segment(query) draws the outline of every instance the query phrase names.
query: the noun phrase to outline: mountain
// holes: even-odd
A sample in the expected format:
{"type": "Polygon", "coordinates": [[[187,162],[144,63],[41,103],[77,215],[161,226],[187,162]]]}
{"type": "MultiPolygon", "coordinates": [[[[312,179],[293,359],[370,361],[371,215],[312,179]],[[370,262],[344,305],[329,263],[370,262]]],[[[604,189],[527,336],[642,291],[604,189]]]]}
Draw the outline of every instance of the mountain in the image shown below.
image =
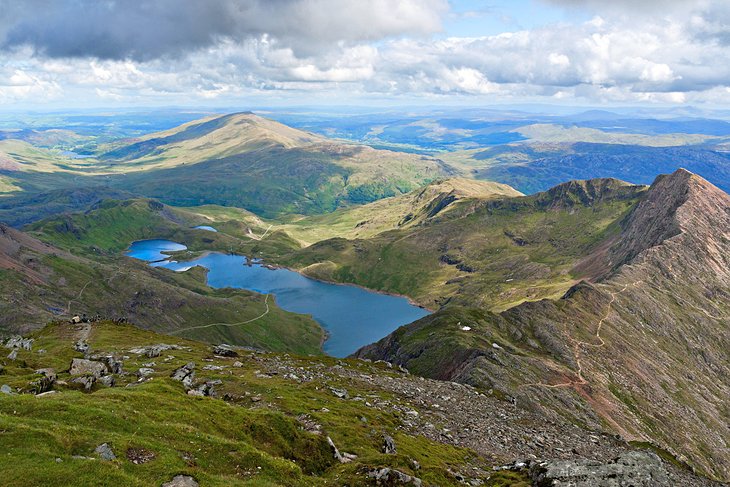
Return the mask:
{"type": "MultiPolygon", "coordinates": [[[[339,282],[348,282],[392,293],[407,295],[424,307],[437,309],[447,304],[474,304],[495,310],[505,309],[525,301],[560,296],[583,276],[587,270],[580,264],[608,237],[620,231],[619,223],[647,189],[643,186],[635,186],[616,180],[605,179],[564,183],[546,192],[528,196],[519,196],[514,190],[486,191],[479,195],[467,192],[458,198],[452,189],[434,186],[391,201],[376,202],[350,212],[362,212],[360,220],[349,218],[349,229],[342,228],[339,237],[319,241],[307,247],[279,257],[280,262],[317,278],[339,282]],[[372,224],[371,231],[359,235],[352,230],[372,224]],[[423,204],[413,209],[413,202],[423,198],[423,204]],[[376,226],[377,222],[387,221],[389,215],[391,224],[376,226]]],[[[461,179],[450,184],[465,187],[461,179]]]]}
{"type": "Polygon", "coordinates": [[[210,204],[241,207],[263,216],[273,217],[285,213],[320,213],[332,211],[343,205],[364,203],[410,191],[436,178],[454,173],[453,169],[436,158],[383,150],[331,140],[294,129],[273,121],[248,113],[239,113],[196,122],[119,146],[101,155],[102,167],[109,171],[124,173],[111,179],[111,185],[121,188],[133,188],[137,193],[179,206],[210,204]]]}
{"type": "Polygon", "coordinates": [[[652,442],[705,474],[727,482],[730,478],[730,459],[726,442],[730,435],[728,400],[730,393],[730,329],[730,196],[703,179],[683,169],[658,178],[620,222],[620,232],[606,237],[582,263],[587,278],[571,287],[560,299],[527,302],[497,314],[474,308],[450,307],[403,328],[380,341],[357,352],[358,357],[389,360],[423,376],[466,383],[512,397],[516,402],[550,417],[556,417],[617,433],[630,442],[652,442]]]}

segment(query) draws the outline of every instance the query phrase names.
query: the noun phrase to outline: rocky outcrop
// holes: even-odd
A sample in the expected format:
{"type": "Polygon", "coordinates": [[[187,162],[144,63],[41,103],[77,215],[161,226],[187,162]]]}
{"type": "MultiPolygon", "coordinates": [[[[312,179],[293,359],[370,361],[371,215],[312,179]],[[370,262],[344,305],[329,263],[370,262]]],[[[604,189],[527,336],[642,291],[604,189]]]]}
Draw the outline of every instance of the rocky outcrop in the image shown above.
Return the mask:
{"type": "Polygon", "coordinates": [[[102,362],[90,360],[74,358],[69,369],[69,375],[76,376],[82,375],[87,376],[92,376],[98,379],[99,378],[109,373],[107,366],[102,362]]]}
{"type": "Polygon", "coordinates": [[[612,461],[604,463],[588,460],[570,460],[546,462],[534,462],[529,469],[530,476],[535,485],[541,487],[619,487],[623,486],[642,487],[674,487],[674,481],[670,481],[668,474],[657,454],[645,451],[634,451],[624,453],[612,461]]]}

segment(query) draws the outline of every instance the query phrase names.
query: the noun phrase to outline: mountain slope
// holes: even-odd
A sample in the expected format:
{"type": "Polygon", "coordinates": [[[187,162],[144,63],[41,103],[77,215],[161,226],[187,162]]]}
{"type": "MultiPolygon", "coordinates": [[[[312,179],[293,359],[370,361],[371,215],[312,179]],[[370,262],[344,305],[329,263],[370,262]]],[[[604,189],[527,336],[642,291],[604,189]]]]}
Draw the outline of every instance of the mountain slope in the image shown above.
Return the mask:
{"type": "Polygon", "coordinates": [[[102,163],[96,170],[125,173],[112,179],[112,184],[121,188],[134,188],[137,193],[159,199],[167,203],[182,206],[213,204],[242,207],[263,216],[277,216],[283,213],[324,213],[348,204],[363,203],[407,192],[438,177],[454,173],[453,169],[435,158],[381,150],[335,141],[297,130],[249,113],[238,113],[196,122],[117,147],[101,155],[102,163]]]}
{"type": "MultiPolygon", "coordinates": [[[[442,191],[436,186],[412,194],[411,198],[425,197],[426,203],[411,214],[396,210],[385,214],[384,221],[395,216],[399,219],[397,225],[383,225],[376,234],[364,232],[351,241],[340,238],[320,241],[306,248],[281,257],[282,262],[319,278],[341,282],[349,282],[384,291],[407,295],[425,307],[433,309],[449,304],[478,305],[490,309],[505,309],[522,301],[561,296],[578,279],[595,270],[581,263],[607,238],[620,230],[618,223],[631,209],[646,189],[642,186],[634,186],[615,180],[595,180],[562,184],[547,192],[529,196],[514,196],[515,192],[503,191],[487,197],[460,197],[450,189],[442,191]]],[[[382,203],[375,203],[352,212],[374,210],[382,203]]],[[[360,221],[366,229],[375,217],[360,221]]],[[[461,179],[451,185],[461,185],[461,179]]]]}
{"type": "Polygon", "coordinates": [[[235,343],[273,350],[319,353],[324,334],[319,325],[308,317],[285,312],[263,296],[246,291],[214,290],[204,285],[204,272],[199,268],[185,274],[152,269],[143,263],[119,256],[96,256],[95,260],[74,255],[0,223],[0,334],[23,332],[39,328],[50,320],[70,318],[74,314],[98,315],[111,319],[132,319],[142,327],[168,333],[175,332],[190,322],[198,324],[235,323],[257,319],[242,327],[213,327],[185,332],[185,336],[210,341],[235,343]]]}
{"type": "Polygon", "coordinates": [[[607,239],[593,257],[596,281],[579,283],[559,300],[525,303],[497,315],[478,310],[448,309],[402,328],[381,341],[358,352],[358,356],[391,360],[425,376],[464,382],[501,391],[549,417],[556,415],[621,434],[627,440],[655,442],[708,475],[727,481],[730,477],[729,424],[730,364],[730,196],[697,176],[681,169],[670,176],[660,176],[623,221],[620,234],[607,239]]]}

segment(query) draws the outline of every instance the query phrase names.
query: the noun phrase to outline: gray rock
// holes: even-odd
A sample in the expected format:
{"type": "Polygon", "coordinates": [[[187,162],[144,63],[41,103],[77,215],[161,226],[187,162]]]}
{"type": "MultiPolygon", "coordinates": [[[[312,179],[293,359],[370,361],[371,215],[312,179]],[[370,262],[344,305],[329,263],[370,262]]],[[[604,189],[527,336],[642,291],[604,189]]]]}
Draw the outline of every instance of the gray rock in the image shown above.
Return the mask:
{"type": "Polygon", "coordinates": [[[333,394],[334,395],[339,398],[346,399],[349,397],[348,391],[345,389],[330,388],[330,389],[333,394]]]}
{"type": "Polygon", "coordinates": [[[200,397],[209,396],[215,396],[216,394],[213,386],[222,384],[222,381],[218,380],[214,380],[212,381],[207,381],[196,388],[188,391],[188,394],[194,396],[202,396],[200,397]]]}
{"type": "Polygon", "coordinates": [[[115,378],[111,375],[101,377],[98,381],[99,383],[107,387],[114,387],[115,383],[115,378]]]}
{"type": "Polygon", "coordinates": [[[103,362],[74,358],[69,371],[70,375],[90,375],[96,378],[102,377],[108,373],[108,368],[103,362]]]}
{"type": "Polygon", "coordinates": [[[163,484],[162,483],[162,487],[199,487],[198,483],[193,477],[182,475],[177,475],[170,481],[163,484]]]}
{"type": "Polygon", "coordinates": [[[381,469],[375,469],[368,472],[367,476],[375,480],[376,485],[390,486],[393,485],[412,485],[418,487],[422,485],[421,479],[409,475],[397,470],[388,468],[383,468],[381,469]]]}
{"type": "Polygon", "coordinates": [[[227,357],[238,357],[239,355],[230,345],[222,344],[213,348],[213,354],[218,356],[227,357]]]}
{"type": "Polygon", "coordinates": [[[74,348],[74,350],[78,352],[86,354],[89,350],[90,346],[88,344],[85,340],[79,340],[75,343],[74,348]]]}
{"type": "Polygon", "coordinates": [[[383,453],[390,454],[395,454],[396,452],[396,447],[394,439],[391,436],[387,435],[383,435],[383,453]]]}
{"type": "Polygon", "coordinates": [[[51,380],[53,382],[55,382],[57,378],[57,374],[53,368],[43,368],[35,371],[36,373],[44,376],[51,380]]]}
{"type": "Polygon", "coordinates": [[[82,385],[85,391],[88,392],[93,388],[93,386],[96,382],[96,376],[83,376],[81,377],[77,377],[71,380],[72,383],[78,384],[82,385]]]}
{"type": "Polygon", "coordinates": [[[31,350],[34,340],[32,339],[25,339],[20,336],[16,336],[11,338],[6,342],[5,347],[7,348],[11,348],[15,349],[20,348],[27,350],[31,350]]]}
{"type": "Polygon", "coordinates": [[[195,369],[195,363],[191,362],[175,370],[171,376],[175,380],[182,382],[186,389],[190,389],[193,384],[195,376],[194,367],[195,369]]]}
{"type": "Polygon", "coordinates": [[[591,460],[567,460],[536,463],[530,466],[529,473],[535,485],[562,487],[621,487],[625,486],[642,487],[661,487],[674,485],[670,482],[668,474],[659,457],[651,451],[629,451],[622,454],[610,462],[603,463],[591,460]]]}
{"type": "Polygon", "coordinates": [[[13,349],[9,355],[6,357],[10,360],[14,360],[13,361],[17,359],[17,355],[18,355],[17,349],[13,349]]]}
{"type": "Polygon", "coordinates": [[[9,394],[7,395],[13,394],[13,390],[12,389],[9,385],[5,384],[0,387],[0,393],[9,394]]]}
{"type": "Polygon", "coordinates": [[[329,445],[332,449],[333,451],[333,455],[336,460],[341,463],[347,463],[351,461],[352,460],[343,456],[335,445],[332,439],[328,436],[327,441],[329,445]]]}
{"type": "Polygon", "coordinates": [[[104,443],[95,448],[95,452],[102,460],[112,461],[116,459],[116,457],[110,446],[106,443],[104,443]]]}
{"type": "Polygon", "coordinates": [[[143,367],[138,370],[137,374],[140,378],[144,378],[149,376],[153,374],[155,371],[155,369],[143,367]]]}

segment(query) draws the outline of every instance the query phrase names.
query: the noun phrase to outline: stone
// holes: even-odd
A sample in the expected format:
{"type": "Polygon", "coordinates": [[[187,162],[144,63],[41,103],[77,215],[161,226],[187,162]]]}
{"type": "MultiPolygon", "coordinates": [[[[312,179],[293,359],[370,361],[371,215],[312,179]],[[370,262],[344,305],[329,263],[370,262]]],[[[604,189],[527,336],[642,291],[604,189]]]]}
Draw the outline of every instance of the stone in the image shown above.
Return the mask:
{"type": "Polygon", "coordinates": [[[98,382],[106,387],[114,387],[115,383],[116,383],[115,378],[111,375],[101,377],[98,381],[98,382]]]}
{"type": "Polygon", "coordinates": [[[103,460],[112,461],[116,459],[116,457],[112,449],[107,443],[103,443],[95,449],[95,453],[103,460]]]}
{"type": "Polygon", "coordinates": [[[13,390],[12,389],[9,385],[5,384],[0,387],[0,393],[9,394],[7,395],[13,394],[13,390]]]}
{"type": "Polygon", "coordinates": [[[79,384],[83,387],[86,392],[92,391],[91,390],[96,381],[96,377],[92,375],[90,376],[84,376],[75,378],[71,380],[72,383],[79,384]]]}
{"type": "Polygon", "coordinates": [[[235,367],[240,368],[244,366],[243,362],[237,361],[232,364],[234,368],[235,367]]]}
{"type": "Polygon", "coordinates": [[[145,378],[151,375],[155,372],[155,369],[143,367],[138,370],[137,375],[141,378],[145,378]]]}
{"type": "Polygon", "coordinates": [[[14,360],[13,361],[17,359],[17,355],[18,355],[17,349],[13,349],[9,355],[6,357],[10,360],[14,360]]]}
{"type": "Polygon", "coordinates": [[[542,462],[530,464],[529,475],[535,485],[548,485],[558,487],[609,487],[629,485],[636,487],[670,486],[669,476],[659,457],[651,451],[629,451],[606,463],[585,459],[542,462]]]}
{"type": "Polygon", "coordinates": [[[195,363],[191,362],[175,370],[171,376],[173,380],[176,380],[182,382],[186,389],[190,389],[193,384],[195,376],[194,367],[195,369],[195,363]]]}
{"type": "Polygon", "coordinates": [[[90,347],[86,341],[84,340],[79,340],[75,343],[74,348],[74,350],[78,352],[86,354],[89,351],[90,347]]]}
{"type": "Polygon", "coordinates": [[[333,452],[333,456],[338,462],[342,463],[346,463],[346,460],[341,454],[331,438],[327,435],[327,441],[333,452]]]}
{"type": "Polygon", "coordinates": [[[345,389],[330,388],[330,389],[333,394],[334,395],[339,398],[346,399],[349,397],[348,391],[345,389]]]}
{"type": "Polygon", "coordinates": [[[240,355],[229,345],[225,344],[221,344],[213,348],[213,354],[218,356],[227,357],[237,357],[240,355]]]}
{"type": "Polygon", "coordinates": [[[98,378],[108,373],[107,366],[101,362],[83,359],[74,358],[72,361],[71,366],[69,371],[70,375],[90,375],[98,378]]]}
{"type": "Polygon", "coordinates": [[[26,350],[31,350],[34,340],[32,339],[25,339],[20,336],[11,337],[6,343],[5,347],[10,349],[11,348],[15,349],[20,348],[26,350]]]}
{"type": "Polygon", "coordinates": [[[53,368],[43,368],[35,371],[36,374],[39,374],[44,376],[51,380],[53,382],[55,382],[57,378],[57,374],[53,368]]]}
{"type": "Polygon", "coordinates": [[[376,485],[390,486],[393,485],[412,485],[416,487],[420,487],[422,483],[421,479],[406,474],[398,470],[387,468],[378,469],[370,470],[367,474],[368,477],[375,480],[376,485]]]}
{"type": "Polygon", "coordinates": [[[382,449],[383,453],[390,454],[395,454],[396,452],[396,447],[394,439],[391,436],[387,435],[383,435],[383,447],[382,449]]]}
{"type": "Polygon", "coordinates": [[[199,487],[198,483],[193,477],[182,475],[177,475],[170,481],[162,484],[162,487],[199,487]]]}

